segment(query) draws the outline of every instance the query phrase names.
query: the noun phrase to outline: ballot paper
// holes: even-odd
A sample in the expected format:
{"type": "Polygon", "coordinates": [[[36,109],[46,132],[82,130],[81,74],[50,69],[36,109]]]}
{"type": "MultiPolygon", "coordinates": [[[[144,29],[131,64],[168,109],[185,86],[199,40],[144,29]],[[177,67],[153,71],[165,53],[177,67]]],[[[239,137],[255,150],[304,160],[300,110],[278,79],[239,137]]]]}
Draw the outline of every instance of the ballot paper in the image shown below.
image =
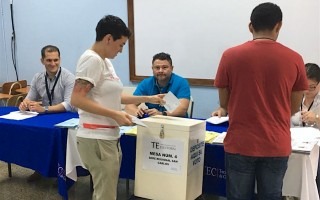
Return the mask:
{"type": "Polygon", "coordinates": [[[226,122],[230,119],[229,118],[228,116],[224,117],[213,116],[213,117],[208,118],[206,121],[212,124],[219,124],[225,122],[226,122]]]}
{"type": "Polygon", "coordinates": [[[170,91],[164,96],[163,100],[164,99],[166,103],[165,103],[164,107],[165,107],[167,111],[171,112],[175,110],[180,104],[180,102],[178,98],[170,91]]]}
{"type": "Polygon", "coordinates": [[[140,119],[136,117],[131,115],[132,121],[134,124],[142,126],[147,127],[146,124],[143,123],[140,119]]]}
{"type": "Polygon", "coordinates": [[[38,113],[37,112],[25,111],[13,111],[8,114],[0,116],[0,118],[15,120],[22,120],[34,117],[38,115],[38,113]]]}

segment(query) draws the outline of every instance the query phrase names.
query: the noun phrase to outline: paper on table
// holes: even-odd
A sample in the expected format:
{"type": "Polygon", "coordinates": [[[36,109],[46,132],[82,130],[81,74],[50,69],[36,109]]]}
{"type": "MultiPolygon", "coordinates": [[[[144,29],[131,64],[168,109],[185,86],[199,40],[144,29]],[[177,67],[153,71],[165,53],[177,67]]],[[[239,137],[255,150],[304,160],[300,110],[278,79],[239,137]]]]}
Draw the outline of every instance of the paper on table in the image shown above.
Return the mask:
{"type": "Polygon", "coordinates": [[[213,124],[219,124],[225,122],[229,120],[229,117],[228,116],[224,117],[220,117],[220,119],[218,116],[214,116],[209,118],[206,120],[206,121],[213,124]]]}
{"type": "Polygon", "coordinates": [[[215,132],[211,131],[206,131],[205,140],[206,143],[212,143],[212,142],[220,133],[215,132]]]}
{"type": "Polygon", "coordinates": [[[120,126],[120,134],[124,134],[130,131],[135,127],[137,126],[120,126]]]}
{"type": "Polygon", "coordinates": [[[309,141],[311,142],[304,141],[306,142],[298,141],[291,141],[292,149],[293,152],[298,152],[307,153],[309,154],[317,143],[317,141],[309,141]]]}
{"type": "Polygon", "coordinates": [[[320,132],[318,129],[311,127],[296,127],[290,129],[291,135],[291,143],[293,152],[301,152],[310,153],[315,145],[317,144],[320,139],[320,132]]]}
{"type": "Polygon", "coordinates": [[[218,136],[213,139],[212,143],[215,143],[222,144],[227,133],[225,132],[222,133],[218,135],[218,136]]]}
{"type": "Polygon", "coordinates": [[[60,123],[53,125],[55,126],[63,128],[76,128],[79,124],[79,118],[71,118],[71,119],[64,121],[60,123]]]}
{"type": "Polygon", "coordinates": [[[171,112],[175,110],[180,104],[180,102],[178,98],[170,91],[163,97],[165,98],[163,98],[166,102],[164,106],[165,107],[167,111],[171,112]]]}
{"type": "Polygon", "coordinates": [[[17,120],[23,120],[25,119],[34,117],[38,115],[38,113],[37,112],[25,111],[13,111],[8,114],[0,116],[0,118],[8,119],[17,120]]]}
{"type": "Polygon", "coordinates": [[[137,135],[137,126],[134,126],[130,129],[128,130],[123,134],[128,135],[137,135]]]}

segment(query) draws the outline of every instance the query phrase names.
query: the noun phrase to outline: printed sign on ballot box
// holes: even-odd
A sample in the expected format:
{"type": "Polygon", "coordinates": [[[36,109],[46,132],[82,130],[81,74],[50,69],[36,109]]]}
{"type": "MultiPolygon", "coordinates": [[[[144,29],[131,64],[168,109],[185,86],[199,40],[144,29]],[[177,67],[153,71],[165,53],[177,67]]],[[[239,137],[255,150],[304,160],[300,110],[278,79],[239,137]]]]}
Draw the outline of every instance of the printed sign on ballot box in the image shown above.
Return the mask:
{"type": "Polygon", "coordinates": [[[190,142],[189,154],[188,165],[188,172],[189,172],[199,165],[203,166],[204,160],[204,152],[205,142],[204,140],[196,139],[191,139],[190,142]]]}
{"type": "Polygon", "coordinates": [[[180,174],[182,169],[183,163],[183,152],[184,146],[183,141],[175,139],[159,139],[159,137],[145,136],[143,139],[143,169],[159,171],[165,172],[172,173],[180,174]]]}

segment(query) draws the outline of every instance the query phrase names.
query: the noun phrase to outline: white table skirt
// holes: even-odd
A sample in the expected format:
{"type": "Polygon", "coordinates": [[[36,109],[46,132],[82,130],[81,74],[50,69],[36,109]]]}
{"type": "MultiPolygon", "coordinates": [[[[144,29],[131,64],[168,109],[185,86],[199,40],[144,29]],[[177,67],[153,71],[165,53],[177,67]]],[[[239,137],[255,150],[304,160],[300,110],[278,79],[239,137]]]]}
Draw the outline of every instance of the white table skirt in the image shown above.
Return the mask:
{"type": "Polygon", "coordinates": [[[302,200],[319,200],[318,189],[315,181],[317,174],[318,163],[319,153],[319,146],[315,145],[309,156],[305,154],[292,153],[289,158],[288,164],[288,168],[284,177],[283,194],[285,196],[293,196],[298,197],[302,200]]]}
{"type": "Polygon", "coordinates": [[[80,156],[78,152],[77,145],[76,129],[69,129],[68,132],[67,142],[66,159],[66,176],[71,179],[75,181],[77,181],[77,173],[76,168],[77,166],[81,166],[84,168],[83,164],[81,160],[80,156]]]}

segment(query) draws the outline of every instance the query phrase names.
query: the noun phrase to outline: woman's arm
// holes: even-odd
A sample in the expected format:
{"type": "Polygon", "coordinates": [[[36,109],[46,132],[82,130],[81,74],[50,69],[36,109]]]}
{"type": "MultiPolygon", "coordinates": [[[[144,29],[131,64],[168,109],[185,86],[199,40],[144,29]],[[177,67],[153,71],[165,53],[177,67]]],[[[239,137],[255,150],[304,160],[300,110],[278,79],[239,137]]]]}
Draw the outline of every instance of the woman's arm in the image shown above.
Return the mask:
{"type": "Polygon", "coordinates": [[[91,99],[87,97],[88,92],[93,88],[93,84],[86,80],[80,79],[76,79],[75,84],[71,97],[71,104],[76,107],[81,109],[87,112],[103,116],[109,117],[115,120],[119,125],[119,126],[126,125],[132,125],[132,121],[131,116],[124,112],[110,109],[104,107],[99,104],[91,99]]]}

